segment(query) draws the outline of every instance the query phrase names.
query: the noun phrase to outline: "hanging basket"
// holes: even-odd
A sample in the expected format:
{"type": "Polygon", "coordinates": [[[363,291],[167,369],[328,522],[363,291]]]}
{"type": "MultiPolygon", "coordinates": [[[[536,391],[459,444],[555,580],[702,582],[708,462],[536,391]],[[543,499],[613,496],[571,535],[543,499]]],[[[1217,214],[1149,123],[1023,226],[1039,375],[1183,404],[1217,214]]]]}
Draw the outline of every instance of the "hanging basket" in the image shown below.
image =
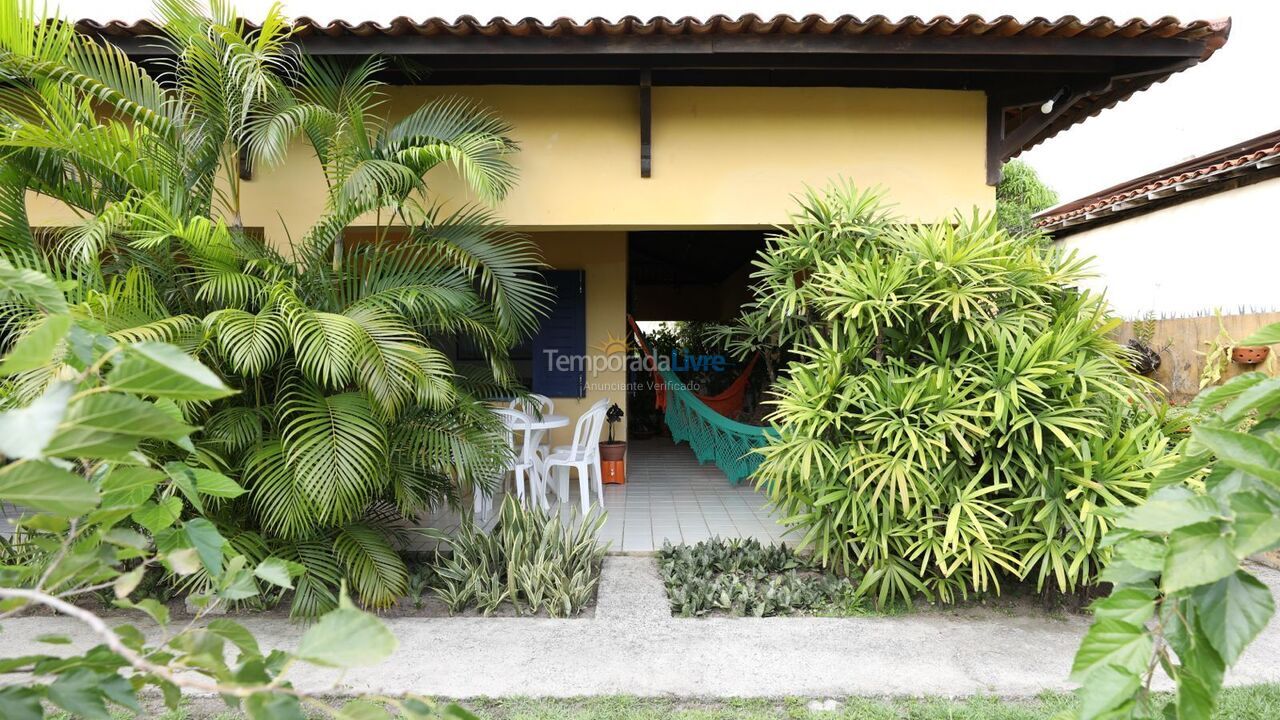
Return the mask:
{"type": "Polygon", "coordinates": [[[1232,348],[1231,355],[1232,362],[1244,365],[1256,365],[1262,363],[1268,358],[1270,350],[1269,346],[1237,346],[1232,348]]]}

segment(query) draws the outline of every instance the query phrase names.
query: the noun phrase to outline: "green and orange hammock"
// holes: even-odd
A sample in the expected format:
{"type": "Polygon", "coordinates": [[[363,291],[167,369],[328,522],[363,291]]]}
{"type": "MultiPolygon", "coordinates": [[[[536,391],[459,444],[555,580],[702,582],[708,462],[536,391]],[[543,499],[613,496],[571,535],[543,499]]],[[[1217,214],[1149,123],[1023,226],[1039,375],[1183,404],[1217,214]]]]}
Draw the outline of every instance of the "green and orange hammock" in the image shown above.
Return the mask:
{"type": "Polygon", "coordinates": [[[736,380],[723,392],[709,396],[693,393],[670,369],[660,369],[642,333],[632,317],[628,316],[628,322],[639,346],[652,364],[656,407],[664,412],[665,421],[675,441],[688,443],[701,463],[712,462],[724,472],[733,485],[754,474],[762,458],[755,450],[766,445],[775,432],[770,428],[749,425],[733,419],[741,412],[752,371],[759,356],[753,357],[736,380]]]}

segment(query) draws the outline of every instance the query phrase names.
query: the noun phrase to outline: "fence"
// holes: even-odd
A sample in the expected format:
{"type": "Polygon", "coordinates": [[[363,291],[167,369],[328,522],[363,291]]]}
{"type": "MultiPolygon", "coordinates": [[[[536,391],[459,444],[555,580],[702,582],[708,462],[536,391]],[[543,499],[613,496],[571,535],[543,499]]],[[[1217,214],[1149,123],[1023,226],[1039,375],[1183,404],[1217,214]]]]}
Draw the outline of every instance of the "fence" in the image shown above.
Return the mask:
{"type": "MultiPolygon", "coordinates": [[[[1280,312],[1259,313],[1221,316],[1221,327],[1217,316],[1206,316],[1163,318],[1155,320],[1155,331],[1150,345],[1161,356],[1161,366],[1150,376],[1164,388],[1173,403],[1186,403],[1199,392],[1199,381],[1206,361],[1205,354],[1223,326],[1232,338],[1239,341],[1265,325],[1280,322],[1280,312]]],[[[1223,379],[1251,371],[1261,371],[1275,374],[1280,362],[1272,360],[1262,365],[1246,366],[1230,363],[1223,379]]],[[[1124,343],[1133,338],[1133,322],[1126,322],[1117,332],[1117,341],[1124,343]]]]}

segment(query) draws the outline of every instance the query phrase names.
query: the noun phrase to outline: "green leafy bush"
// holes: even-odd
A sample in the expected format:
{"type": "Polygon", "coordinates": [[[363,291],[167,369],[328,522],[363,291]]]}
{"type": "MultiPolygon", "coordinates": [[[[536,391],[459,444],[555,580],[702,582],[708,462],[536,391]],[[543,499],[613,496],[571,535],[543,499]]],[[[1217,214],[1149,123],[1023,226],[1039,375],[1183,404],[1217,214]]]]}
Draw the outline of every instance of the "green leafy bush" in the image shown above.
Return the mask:
{"type": "MultiPolygon", "coordinates": [[[[1251,555],[1280,548],[1280,379],[1257,372],[1241,375],[1202,393],[1192,406],[1201,415],[1181,447],[1182,459],[1157,477],[1147,503],[1123,513],[1105,541],[1115,550],[1102,578],[1114,584],[1111,594],[1094,604],[1095,619],[1076,656],[1072,678],[1082,684],[1080,718],[1174,718],[1192,720],[1212,715],[1225,673],[1272,618],[1275,608],[1271,589],[1250,574],[1242,564],[1251,555]],[[1160,668],[1177,682],[1176,698],[1152,694],[1150,686],[1160,668]]],[[[1266,327],[1244,342],[1255,346],[1280,342],[1279,324],[1266,327]]]]}
{"type": "Polygon", "coordinates": [[[1127,370],[1125,351],[1107,336],[1115,326],[1102,298],[1073,289],[1088,268],[1076,256],[1044,249],[1033,239],[1007,235],[990,217],[961,217],[931,225],[906,224],[887,212],[878,194],[840,185],[805,195],[788,228],[768,240],[753,277],[755,298],[740,326],[785,339],[795,359],[774,388],[772,422],[779,432],[766,448],[756,477],[820,561],[847,573],[862,572],[861,589],[882,603],[920,593],[945,601],[999,589],[1002,578],[1027,579],[1066,592],[1092,584],[1107,552],[1099,541],[1113,524],[1114,510],[1141,503],[1151,480],[1169,461],[1167,438],[1144,393],[1153,387],[1127,370]]]}
{"type": "Polygon", "coordinates": [[[810,559],[799,556],[791,549],[781,544],[764,546],[756,539],[724,539],[716,538],[693,545],[673,546],[668,542],[659,553],[659,567],[674,614],[684,617],[700,616],[719,611],[738,616],[760,617],[808,613],[844,614],[858,607],[854,586],[848,579],[820,572],[810,559]]]}
{"type": "MultiPolygon", "coordinates": [[[[156,454],[177,451],[193,457],[192,426],[183,421],[175,402],[214,402],[232,393],[213,372],[173,346],[152,341],[121,342],[75,320],[53,279],[0,261],[0,303],[37,308],[38,328],[25,334],[0,362],[0,374],[22,373],[51,359],[62,344],[70,348],[63,373],[32,403],[0,413],[0,500],[23,510],[0,561],[0,619],[39,605],[82,623],[99,644],[83,654],[49,653],[0,658],[2,672],[26,675],[0,687],[0,718],[26,720],[61,710],[84,720],[111,720],[113,709],[140,714],[139,692],[157,690],[169,708],[178,708],[183,690],[218,695],[252,720],[303,720],[305,710],[337,717],[389,718],[388,708],[407,718],[440,717],[433,702],[417,697],[369,697],[350,701],[340,710],[292,686],[286,672],[298,662],[339,669],[377,664],[395,652],[397,640],[377,618],[354,607],[343,592],[336,607],[304,632],[294,652],[262,649],[249,629],[225,617],[206,621],[210,609],[293,588],[306,569],[283,557],[247,558],[206,518],[179,519],[177,498],[197,506],[232,499],[245,492],[233,479],[193,463],[156,460],[156,454]],[[144,591],[155,576],[183,578],[203,574],[205,591],[191,598],[200,610],[192,623],[170,624],[168,608],[144,591]],[[158,635],[130,622],[108,624],[82,601],[99,593],[140,620],[147,616],[159,629],[158,635]]],[[[55,647],[71,642],[66,636],[37,637],[55,647]]],[[[448,717],[468,717],[457,708],[444,710],[448,717]]]]}
{"type": "Polygon", "coordinates": [[[558,514],[550,515],[538,508],[525,507],[509,495],[503,502],[496,528],[488,533],[467,522],[452,536],[437,535],[452,551],[437,559],[438,584],[435,591],[453,613],[474,605],[488,615],[507,602],[519,613],[544,611],[553,617],[565,617],[577,614],[594,598],[607,545],[598,544],[597,535],[604,521],[604,515],[594,515],[576,525],[562,523],[558,514]]]}
{"type": "Polygon", "coordinates": [[[996,190],[996,219],[1000,227],[1009,233],[1029,233],[1037,231],[1032,216],[1057,204],[1059,200],[1057,193],[1045,185],[1033,167],[1019,159],[1014,159],[1003,165],[1001,178],[996,190]]]}
{"type": "MultiPolygon", "coordinates": [[[[164,498],[163,516],[210,518],[250,558],[275,554],[310,568],[293,592],[293,613],[310,617],[336,606],[341,582],[366,606],[387,607],[407,591],[407,568],[396,550],[396,527],[425,508],[455,500],[458,488],[491,482],[507,453],[496,418],[473,400],[514,382],[507,351],[534,328],[547,291],[538,278],[539,254],[528,240],[502,231],[485,212],[436,213],[425,176],[440,165],[457,169],[481,199],[500,200],[514,179],[508,126],[490,113],[460,100],[434,100],[392,123],[376,58],[349,67],[301,55],[289,41],[290,24],[275,7],[257,29],[244,24],[227,4],[205,18],[196,4],[162,2],[158,38],[174,59],[162,82],[115,49],[75,32],[71,24],[39,16],[31,5],[9,1],[0,28],[0,69],[7,81],[0,113],[0,252],[19,267],[49,270],[70,288],[71,316],[94,322],[115,341],[167,341],[194,355],[243,392],[213,401],[176,397],[172,408],[193,428],[192,477],[211,472],[235,477],[247,492],[215,502],[184,495],[164,498]],[[286,254],[241,221],[242,150],[256,174],[271,173],[295,140],[308,143],[330,194],[313,227],[287,229],[294,239],[286,254]],[[33,192],[65,206],[83,221],[33,232],[24,201],[33,192]],[[489,362],[474,370],[455,367],[438,346],[457,336],[484,352],[489,362]],[[371,237],[353,246],[344,233],[359,217],[376,217],[371,237]]],[[[13,404],[38,397],[68,362],[62,347],[11,378],[0,392],[13,404]]],[[[0,311],[6,336],[43,332],[28,307],[0,311]]]]}

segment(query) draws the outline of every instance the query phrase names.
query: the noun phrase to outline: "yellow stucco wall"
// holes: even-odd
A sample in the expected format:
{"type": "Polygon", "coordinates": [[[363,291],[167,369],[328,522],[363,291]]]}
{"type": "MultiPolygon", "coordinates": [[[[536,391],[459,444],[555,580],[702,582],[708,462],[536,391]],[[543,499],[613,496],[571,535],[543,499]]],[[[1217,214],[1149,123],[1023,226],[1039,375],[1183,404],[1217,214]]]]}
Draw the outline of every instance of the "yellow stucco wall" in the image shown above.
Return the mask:
{"type": "MultiPolygon", "coordinates": [[[[984,184],[985,102],[982,92],[902,89],[657,87],[653,89],[653,177],[639,177],[638,91],[635,87],[602,86],[393,87],[388,112],[399,117],[434,96],[459,95],[484,103],[512,125],[521,149],[515,160],[520,172],[519,184],[497,211],[513,226],[528,229],[619,229],[770,226],[785,221],[791,194],[841,175],[865,186],[880,185],[888,189],[900,212],[913,220],[935,220],[957,207],[994,208],[994,189],[984,184]]],[[[264,227],[272,240],[283,245],[285,232],[298,239],[320,213],[324,199],[323,179],[311,152],[300,144],[283,167],[259,173],[242,187],[244,224],[264,227]]],[[[446,170],[436,170],[431,178],[434,195],[457,206],[467,195],[446,170]]],[[[62,224],[74,219],[70,213],[38,197],[28,205],[35,224],[62,224]]]]}
{"type": "MultiPolygon", "coordinates": [[[[600,353],[592,347],[600,345],[609,339],[626,337],[627,236],[625,232],[596,231],[592,232],[549,232],[533,234],[533,240],[540,246],[547,264],[559,269],[585,271],[586,307],[586,341],[588,353],[600,353]]],[[[554,398],[556,414],[565,414],[576,420],[581,412],[600,399],[607,398],[626,408],[625,386],[627,379],[625,370],[613,371],[605,370],[595,375],[588,371],[586,398],[554,398]]],[[[553,444],[566,444],[571,441],[573,430],[571,426],[552,431],[553,444]]],[[[626,437],[626,417],[614,430],[619,440],[626,437]]]]}
{"type": "MultiPolygon", "coordinates": [[[[630,229],[700,227],[761,227],[785,222],[791,196],[807,183],[819,185],[837,176],[890,189],[899,210],[914,220],[934,220],[957,207],[994,207],[994,189],[985,185],[985,98],[981,92],[842,88],[740,88],[654,87],[652,99],[653,174],[648,180],[639,176],[638,90],[627,87],[500,87],[441,88],[483,102],[513,124],[521,149],[518,159],[521,181],[499,209],[509,223],[523,227],[620,227],[630,229]]],[[[419,102],[420,90],[401,93],[395,106],[399,110],[419,102]]],[[[457,183],[436,183],[443,197],[459,197],[457,183]]]]}
{"type": "MultiPolygon", "coordinates": [[[[981,92],[855,88],[747,88],[657,87],[653,89],[653,177],[639,177],[638,89],[618,86],[476,86],[472,87],[394,87],[388,110],[396,117],[439,95],[462,95],[489,106],[512,125],[522,150],[515,159],[520,172],[519,184],[497,211],[512,225],[528,229],[619,229],[770,226],[785,221],[791,195],[807,184],[820,184],[839,176],[889,189],[899,211],[912,220],[935,220],[957,207],[994,207],[994,189],[984,184],[985,100],[981,92]]],[[[284,225],[295,239],[313,222],[323,206],[323,181],[311,152],[300,144],[283,167],[259,174],[243,186],[243,212],[246,225],[263,226],[271,239],[283,244],[284,225]]],[[[436,170],[431,179],[435,196],[459,205],[467,196],[446,170],[436,170]]],[[[36,199],[31,205],[32,219],[39,224],[65,223],[71,217],[36,199]]]]}

